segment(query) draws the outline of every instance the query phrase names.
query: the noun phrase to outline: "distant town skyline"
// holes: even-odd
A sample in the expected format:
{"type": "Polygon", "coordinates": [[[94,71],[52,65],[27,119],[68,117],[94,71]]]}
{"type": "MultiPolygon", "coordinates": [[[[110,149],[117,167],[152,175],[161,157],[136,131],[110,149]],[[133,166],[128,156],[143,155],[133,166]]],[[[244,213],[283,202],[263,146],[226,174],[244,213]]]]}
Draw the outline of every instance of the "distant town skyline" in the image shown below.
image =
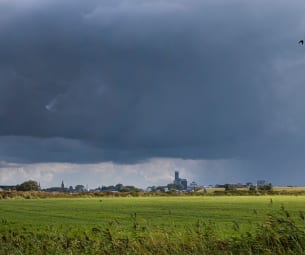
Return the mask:
{"type": "Polygon", "coordinates": [[[186,192],[205,191],[210,188],[219,188],[227,190],[225,191],[230,191],[238,189],[257,190],[257,189],[264,190],[271,190],[274,185],[270,182],[265,180],[258,180],[255,182],[249,182],[244,183],[238,182],[226,182],[217,184],[201,185],[194,181],[190,181],[185,178],[181,178],[179,171],[174,171],[173,180],[165,185],[161,185],[157,184],[149,186],[145,188],[141,188],[131,184],[127,185],[120,183],[113,184],[109,185],[99,185],[95,187],[89,187],[89,185],[85,185],[80,183],[75,185],[66,185],[63,179],[59,185],[55,185],[48,187],[42,187],[40,182],[36,180],[31,179],[14,185],[0,185],[0,191],[34,191],[70,193],[95,192],[169,192],[167,191],[186,192]]]}
{"type": "Polygon", "coordinates": [[[92,186],[122,183],[145,187],[157,184],[163,185],[172,180],[172,172],[178,170],[186,179],[203,184],[214,184],[226,182],[244,182],[265,179],[279,185],[305,185],[305,47],[298,43],[305,35],[305,2],[297,0],[246,1],[242,0],[144,0],[93,0],[89,1],[77,0],[9,0],[0,3],[0,184],[14,184],[30,179],[40,180],[42,187],[55,185],[62,180],[66,180],[68,185],[82,184],[92,186]]]}

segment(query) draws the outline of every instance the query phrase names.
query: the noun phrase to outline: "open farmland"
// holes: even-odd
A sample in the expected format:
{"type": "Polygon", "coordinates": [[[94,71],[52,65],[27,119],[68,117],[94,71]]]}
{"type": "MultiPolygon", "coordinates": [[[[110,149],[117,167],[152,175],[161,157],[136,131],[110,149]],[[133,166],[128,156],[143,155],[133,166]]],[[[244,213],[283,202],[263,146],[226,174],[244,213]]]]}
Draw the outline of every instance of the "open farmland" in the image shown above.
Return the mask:
{"type": "MultiPolygon", "coordinates": [[[[274,220],[293,219],[294,226],[304,232],[304,227],[305,197],[301,196],[207,196],[200,197],[140,197],[112,198],[52,199],[14,199],[0,200],[0,254],[7,254],[68,254],[105,254],[109,253],[126,254],[157,254],[179,254],[179,252],[187,252],[193,254],[201,249],[208,251],[205,242],[218,244],[206,254],[221,254],[222,250],[218,243],[221,239],[225,246],[231,244],[233,237],[242,240],[247,236],[254,238],[257,234],[258,229],[262,230],[262,223],[272,224],[270,213],[274,215],[274,220]]],[[[246,248],[235,248],[242,250],[246,248]]]]}

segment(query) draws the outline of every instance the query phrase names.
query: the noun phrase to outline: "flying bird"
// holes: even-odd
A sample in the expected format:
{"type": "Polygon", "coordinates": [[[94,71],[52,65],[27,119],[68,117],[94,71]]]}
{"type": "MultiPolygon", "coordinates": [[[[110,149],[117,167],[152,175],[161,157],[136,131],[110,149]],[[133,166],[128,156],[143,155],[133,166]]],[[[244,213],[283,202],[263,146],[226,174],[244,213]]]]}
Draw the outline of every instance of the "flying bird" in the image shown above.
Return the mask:
{"type": "Polygon", "coordinates": [[[298,43],[302,45],[304,44],[304,40],[300,40],[298,43]]]}

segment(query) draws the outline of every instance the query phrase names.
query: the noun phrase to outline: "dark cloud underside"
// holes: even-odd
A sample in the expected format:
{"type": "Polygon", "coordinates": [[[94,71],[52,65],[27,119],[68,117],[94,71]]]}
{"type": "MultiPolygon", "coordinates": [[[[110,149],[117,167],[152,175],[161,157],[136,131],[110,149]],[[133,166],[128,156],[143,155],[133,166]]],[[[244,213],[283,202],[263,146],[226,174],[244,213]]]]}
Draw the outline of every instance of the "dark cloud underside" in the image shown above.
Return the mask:
{"type": "Polygon", "coordinates": [[[296,43],[305,32],[304,4],[298,1],[271,1],[267,4],[263,1],[126,1],[49,1],[45,0],[19,4],[16,0],[0,2],[0,116],[0,133],[3,149],[2,157],[34,161],[59,161],[80,162],[112,160],[119,162],[157,157],[206,158],[250,158],[263,157],[268,153],[277,155],[304,151],[303,119],[305,106],[303,102],[305,76],[303,71],[305,67],[304,52],[296,43]],[[24,144],[24,139],[28,139],[28,153],[18,150],[18,144],[24,144]],[[6,144],[12,147],[10,151],[5,149],[6,144]]]}

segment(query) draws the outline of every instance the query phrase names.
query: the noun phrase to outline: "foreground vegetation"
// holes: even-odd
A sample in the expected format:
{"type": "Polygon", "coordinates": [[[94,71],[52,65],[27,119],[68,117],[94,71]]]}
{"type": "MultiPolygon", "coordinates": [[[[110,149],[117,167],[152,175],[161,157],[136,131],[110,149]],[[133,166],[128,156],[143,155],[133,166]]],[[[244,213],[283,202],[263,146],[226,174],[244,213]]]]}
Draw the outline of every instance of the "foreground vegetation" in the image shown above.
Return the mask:
{"type": "Polygon", "coordinates": [[[305,196],[262,196],[258,197],[236,196],[220,196],[214,197],[206,196],[204,197],[144,197],[72,199],[8,199],[0,201],[0,254],[305,254],[305,219],[304,215],[305,207],[305,196]]]}

